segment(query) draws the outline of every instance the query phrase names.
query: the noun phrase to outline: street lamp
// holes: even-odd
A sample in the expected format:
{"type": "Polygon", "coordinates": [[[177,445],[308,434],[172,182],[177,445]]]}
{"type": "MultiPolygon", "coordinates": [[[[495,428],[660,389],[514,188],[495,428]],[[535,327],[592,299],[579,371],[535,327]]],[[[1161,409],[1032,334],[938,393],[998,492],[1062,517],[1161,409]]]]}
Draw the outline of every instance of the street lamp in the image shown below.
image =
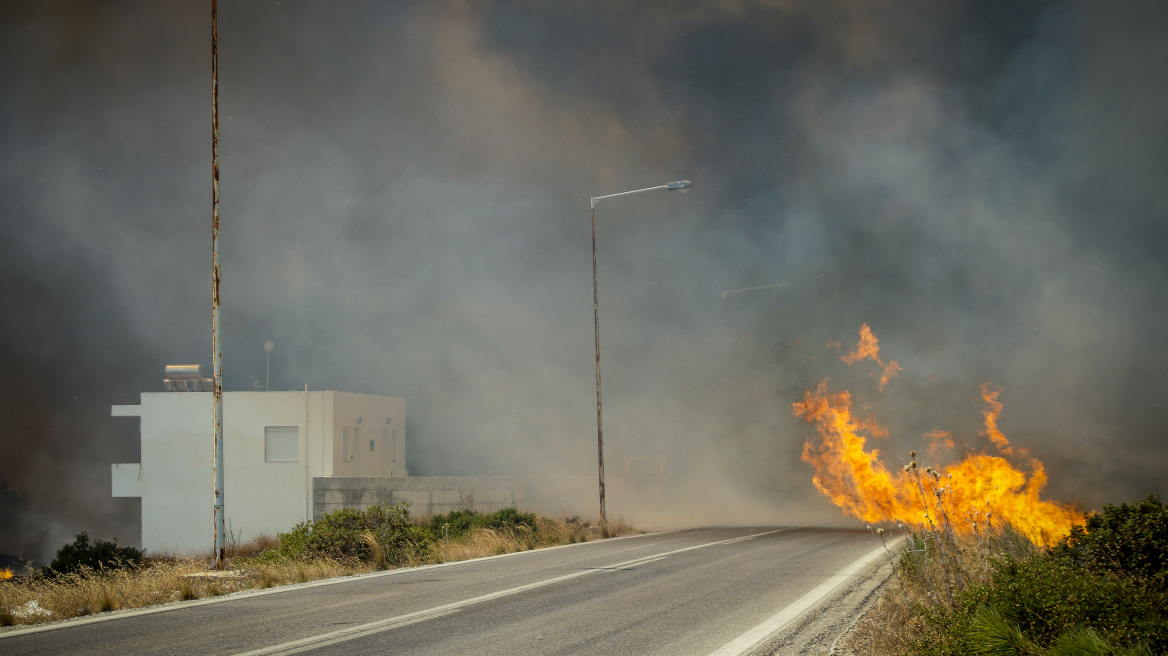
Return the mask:
{"type": "Polygon", "coordinates": [[[595,210],[596,204],[599,200],[649,191],[658,190],[676,190],[685,193],[693,186],[689,180],[680,180],[657,186],[591,198],[592,260],[593,268],[594,312],[596,380],[599,480],[599,496],[601,519],[601,525],[607,524],[606,511],[603,444],[601,385],[599,324],[596,243],[595,210]]]}

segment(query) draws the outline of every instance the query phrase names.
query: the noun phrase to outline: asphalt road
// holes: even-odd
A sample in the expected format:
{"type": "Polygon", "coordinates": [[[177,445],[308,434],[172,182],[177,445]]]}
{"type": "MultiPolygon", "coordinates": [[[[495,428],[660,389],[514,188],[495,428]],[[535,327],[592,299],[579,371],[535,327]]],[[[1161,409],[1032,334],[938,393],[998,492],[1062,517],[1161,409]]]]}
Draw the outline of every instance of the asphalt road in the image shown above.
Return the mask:
{"type": "MultiPolygon", "coordinates": [[[[11,656],[30,654],[472,654],[699,654],[781,653],[795,643],[783,636],[854,608],[845,598],[862,580],[879,582],[882,559],[878,543],[866,532],[793,528],[719,528],[686,530],[594,542],[471,561],[408,569],[203,600],[0,633],[0,653],[11,656]]],[[[842,626],[840,617],[826,624],[842,626]]]]}

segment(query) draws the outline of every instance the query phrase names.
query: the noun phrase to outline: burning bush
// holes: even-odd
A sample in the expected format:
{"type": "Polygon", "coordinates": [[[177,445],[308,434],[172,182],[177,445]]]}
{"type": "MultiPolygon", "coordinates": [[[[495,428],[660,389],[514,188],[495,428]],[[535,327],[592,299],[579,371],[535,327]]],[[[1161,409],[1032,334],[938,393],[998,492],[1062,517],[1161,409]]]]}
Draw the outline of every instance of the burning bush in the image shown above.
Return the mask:
{"type": "MultiPolygon", "coordinates": [[[[794,405],[795,415],[815,424],[822,438],[819,444],[806,442],[802,458],[815,468],[813,484],[847,514],[870,522],[899,521],[919,525],[921,521],[921,500],[911,472],[919,467],[915,457],[902,473],[889,471],[880,459],[878,450],[865,448],[868,438],[887,436],[887,430],[873,419],[853,416],[851,394],[847,391],[830,393],[822,382],[815,392],[806,392],[804,399],[794,405]]],[[[973,518],[989,515],[1008,523],[1039,544],[1050,544],[1068,533],[1079,515],[1073,507],[1042,499],[1040,493],[1046,483],[1045,469],[1040,461],[1031,458],[1029,475],[1001,456],[975,452],[936,470],[930,467],[925,494],[945,494],[957,521],[953,527],[960,533],[971,532],[973,518]]],[[[989,412],[986,420],[996,420],[996,412],[989,412]]]]}
{"type": "MultiPolygon", "coordinates": [[[[985,523],[991,516],[998,525],[1008,524],[1039,545],[1049,545],[1068,533],[1080,515],[1076,507],[1040,498],[1047,481],[1044,465],[1021,448],[1013,448],[997,424],[1003,405],[998,399],[1001,389],[992,389],[990,384],[982,385],[984,428],[981,432],[994,448],[989,452],[971,451],[957,461],[925,467],[925,462],[918,464],[915,452],[903,471],[889,470],[880,458],[880,450],[868,447],[869,440],[887,437],[889,431],[873,417],[861,417],[854,415],[852,394],[846,390],[830,392],[825,380],[793,405],[794,415],[816,426],[820,442],[806,441],[801,458],[814,467],[813,485],[847,514],[869,522],[894,521],[919,526],[930,522],[928,515],[922,521],[921,495],[944,495],[948,510],[953,515],[952,530],[964,535],[974,532],[978,522],[985,523]],[[1029,472],[1007,460],[1005,456],[1026,458],[1029,472]],[[923,489],[915,475],[918,468],[928,470],[923,489]]],[[[864,324],[856,351],[842,358],[848,365],[869,358],[884,368],[880,388],[901,368],[893,360],[884,365],[874,333],[864,324]]],[[[942,430],[925,435],[931,440],[948,439],[942,430]]]]}
{"type": "Polygon", "coordinates": [[[1052,548],[1025,556],[1008,555],[993,559],[989,580],[962,589],[951,607],[922,608],[923,626],[920,634],[913,642],[911,653],[922,655],[963,654],[1135,654],[1168,653],[1168,592],[1163,574],[1168,545],[1161,539],[1168,534],[1168,509],[1153,496],[1137,503],[1106,506],[1102,512],[1086,515],[1086,522],[1052,548]]]}
{"type": "MultiPolygon", "coordinates": [[[[905,537],[898,560],[888,544],[898,583],[860,624],[851,642],[857,653],[951,656],[984,653],[1003,656],[1140,655],[1168,652],[1168,511],[1155,495],[1133,505],[1106,506],[1102,512],[1084,516],[1076,507],[1041,498],[1047,475],[1041,462],[1010,442],[999,427],[1001,389],[982,385],[985,450],[969,452],[949,464],[927,466],[911,451],[909,463],[890,471],[867,441],[885,437],[889,432],[873,418],[855,416],[849,391],[829,392],[825,381],[794,405],[794,415],[815,425],[821,440],[806,442],[802,458],[815,468],[814,485],[847,514],[872,522],[897,522],[905,537]],[[1024,459],[1027,471],[1006,459],[1024,459]]],[[[901,369],[882,364],[874,334],[863,325],[857,350],[842,359],[849,364],[869,358],[885,368],[880,387],[901,369]]],[[[948,433],[936,430],[925,437],[951,447],[948,433]]],[[[886,529],[873,528],[874,534],[886,540],[886,529]]]]}

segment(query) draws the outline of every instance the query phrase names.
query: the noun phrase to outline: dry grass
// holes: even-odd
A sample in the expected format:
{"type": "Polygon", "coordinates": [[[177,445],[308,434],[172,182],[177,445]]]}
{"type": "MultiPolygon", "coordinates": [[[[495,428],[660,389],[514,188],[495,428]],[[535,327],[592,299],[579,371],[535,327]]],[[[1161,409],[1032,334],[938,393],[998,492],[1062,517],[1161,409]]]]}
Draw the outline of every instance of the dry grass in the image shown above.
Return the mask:
{"type": "MultiPolygon", "coordinates": [[[[965,517],[955,516],[950,502],[951,490],[939,474],[928,467],[921,473],[914,460],[907,469],[915,482],[924,518],[920,525],[911,527],[899,524],[904,539],[899,547],[887,551],[894,568],[894,577],[877,603],[873,605],[857,623],[843,645],[850,653],[877,656],[892,656],[903,654],[913,642],[923,637],[925,623],[921,615],[922,608],[954,608],[959,591],[970,585],[988,582],[993,559],[1003,556],[1026,556],[1034,551],[1035,545],[1008,525],[995,525],[991,509],[965,517]]],[[[885,529],[869,529],[888,545],[885,529]]]]}
{"type": "MultiPolygon", "coordinates": [[[[280,543],[272,535],[228,547],[227,573],[209,572],[212,561],[210,555],[187,557],[164,554],[149,557],[141,568],[106,571],[85,570],[79,573],[50,578],[34,575],[0,582],[0,626],[25,625],[78,617],[100,612],[143,607],[171,602],[218,596],[249,589],[259,589],[376,571],[387,567],[383,554],[378,562],[346,561],[325,559],[302,561],[273,556],[280,543]]],[[[599,539],[605,534],[613,537],[637,532],[624,523],[609,524],[607,530],[539,517],[535,531],[522,527],[515,531],[478,529],[461,538],[437,539],[425,557],[414,557],[410,565],[449,562],[599,539]]]]}
{"type": "Polygon", "coordinates": [[[488,528],[478,528],[461,537],[437,540],[428,562],[450,562],[567,544],[583,542],[637,533],[636,529],[624,523],[610,523],[603,527],[593,527],[579,523],[554,520],[542,516],[537,518],[535,531],[522,526],[514,530],[496,530],[488,528]]]}
{"type": "Polygon", "coordinates": [[[894,564],[894,578],[890,581],[881,597],[862,617],[844,643],[850,653],[877,656],[895,656],[904,653],[912,643],[924,637],[925,624],[920,611],[925,608],[952,608],[955,602],[950,596],[968,585],[989,582],[992,559],[1006,555],[1023,556],[1035,547],[1024,538],[1008,528],[984,530],[977,534],[960,536],[952,535],[946,541],[946,556],[943,560],[933,541],[936,537],[923,529],[911,532],[897,553],[889,552],[894,564]]]}
{"type": "Polygon", "coordinates": [[[279,540],[276,536],[268,535],[262,535],[241,543],[229,543],[226,547],[226,555],[228,559],[254,556],[266,550],[273,550],[279,548],[279,540]]]}
{"type": "Polygon", "coordinates": [[[849,653],[876,656],[891,656],[903,653],[905,646],[920,635],[922,623],[913,600],[894,587],[890,587],[856,624],[852,632],[845,640],[845,646],[849,653]]]}
{"type": "MultiPolygon", "coordinates": [[[[346,575],[372,569],[365,564],[330,561],[299,563],[284,560],[267,563],[248,562],[244,571],[210,572],[211,558],[162,556],[150,559],[143,567],[100,572],[89,570],[53,578],[33,576],[0,583],[0,625],[32,624],[89,615],[100,612],[144,607],[169,602],[218,596],[253,588],[261,588],[346,575]]],[[[228,568],[238,565],[243,555],[228,560],[228,568]]]]}

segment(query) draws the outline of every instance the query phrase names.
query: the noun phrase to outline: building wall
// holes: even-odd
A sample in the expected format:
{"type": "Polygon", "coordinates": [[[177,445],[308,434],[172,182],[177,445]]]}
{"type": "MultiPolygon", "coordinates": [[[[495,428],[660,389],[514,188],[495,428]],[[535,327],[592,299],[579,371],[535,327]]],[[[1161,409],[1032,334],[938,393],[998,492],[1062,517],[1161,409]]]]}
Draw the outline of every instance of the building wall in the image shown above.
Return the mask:
{"type": "Polygon", "coordinates": [[[333,400],[332,433],[335,437],[332,447],[333,466],[330,475],[341,476],[407,476],[404,427],[405,399],[343,393],[337,393],[333,400]]]}
{"type": "MultiPolygon", "coordinates": [[[[242,541],[260,535],[284,531],[312,515],[311,479],[332,474],[335,467],[385,476],[405,474],[404,445],[391,445],[401,450],[402,460],[382,456],[390,445],[378,443],[386,437],[378,434],[372,452],[365,437],[363,450],[355,449],[348,463],[340,462],[337,447],[339,427],[377,423],[390,426],[404,426],[404,399],[330,391],[290,392],[228,392],[224,394],[224,504],[229,535],[242,541]],[[291,462],[265,461],[265,427],[282,427],[296,432],[296,460],[291,462]]],[[[113,464],[111,475],[114,496],[140,496],[142,500],[142,546],[153,553],[210,551],[213,544],[213,441],[212,394],[196,392],[142,393],[140,406],[113,406],[114,416],[140,416],[141,462],[113,464]]]]}
{"type": "MultiPolygon", "coordinates": [[[[373,505],[409,502],[412,515],[423,517],[447,513],[453,510],[470,509],[488,512],[511,506],[555,517],[576,515],[593,518],[599,515],[597,479],[591,476],[527,477],[497,476],[431,476],[427,477],[330,477],[313,479],[314,518],[342,508],[362,509],[373,505]]],[[[654,510],[661,500],[661,479],[627,479],[623,477],[609,477],[606,481],[606,497],[610,519],[631,518],[638,513],[654,510]]]]}

